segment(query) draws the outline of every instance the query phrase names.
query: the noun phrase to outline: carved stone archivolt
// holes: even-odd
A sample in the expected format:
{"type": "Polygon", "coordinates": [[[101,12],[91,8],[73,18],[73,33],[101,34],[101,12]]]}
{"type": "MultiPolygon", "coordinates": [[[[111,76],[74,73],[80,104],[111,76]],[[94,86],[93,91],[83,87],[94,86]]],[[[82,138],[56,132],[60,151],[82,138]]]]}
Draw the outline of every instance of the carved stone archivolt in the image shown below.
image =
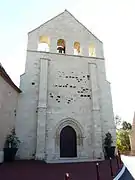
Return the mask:
{"type": "Polygon", "coordinates": [[[56,132],[55,141],[57,146],[61,145],[60,144],[60,134],[59,136],[58,132],[56,132]]]}
{"type": "Polygon", "coordinates": [[[83,137],[79,134],[78,133],[77,140],[77,145],[79,146],[83,146],[83,137]]]}
{"type": "Polygon", "coordinates": [[[79,146],[83,146],[83,143],[84,133],[83,129],[79,123],[80,122],[78,122],[75,120],[70,118],[66,118],[68,119],[65,119],[59,122],[60,123],[56,126],[55,135],[54,133],[55,141],[55,145],[58,146],[60,145],[60,134],[62,129],[67,126],[70,126],[75,130],[77,139],[77,145],[79,146]]]}

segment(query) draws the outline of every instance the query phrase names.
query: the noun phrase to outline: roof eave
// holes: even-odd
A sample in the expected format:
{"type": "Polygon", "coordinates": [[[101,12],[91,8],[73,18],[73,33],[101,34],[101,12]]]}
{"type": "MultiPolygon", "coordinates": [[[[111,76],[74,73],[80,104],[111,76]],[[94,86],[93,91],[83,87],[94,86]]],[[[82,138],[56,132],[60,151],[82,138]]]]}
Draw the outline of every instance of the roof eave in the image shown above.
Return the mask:
{"type": "Polygon", "coordinates": [[[19,93],[23,92],[14,84],[14,83],[6,72],[2,65],[0,65],[0,74],[7,83],[12,87],[19,93]]]}

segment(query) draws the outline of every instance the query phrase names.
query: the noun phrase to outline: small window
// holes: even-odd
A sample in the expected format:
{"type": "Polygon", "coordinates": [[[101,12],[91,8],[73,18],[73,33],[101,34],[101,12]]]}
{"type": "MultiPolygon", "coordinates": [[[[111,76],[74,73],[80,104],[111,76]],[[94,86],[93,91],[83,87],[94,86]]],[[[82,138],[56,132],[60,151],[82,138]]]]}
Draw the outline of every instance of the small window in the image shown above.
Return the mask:
{"type": "Polygon", "coordinates": [[[78,42],[74,42],[74,55],[79,55],[81,53],[80,50],[80,43],[78,42]]]}
{"type": "Polygon", "coordinates": [[[39,38],[38,51],[42,51],[49,52],[50,50],[50,45],[49,38],[46,36],[40,36],[39,38]]]}
{"type": "Polygon", "coordinates": [[[96,57],[96,49],[94,45],[95,44],[90,44],[89,49],[89,56],[94,57],[96,57]]]}
{"type": "Polygon", "coordinates": [[[64,39],[59,39],[57,42],[57,53],[65,54],[65,52],[66,48],[64,39]]]}

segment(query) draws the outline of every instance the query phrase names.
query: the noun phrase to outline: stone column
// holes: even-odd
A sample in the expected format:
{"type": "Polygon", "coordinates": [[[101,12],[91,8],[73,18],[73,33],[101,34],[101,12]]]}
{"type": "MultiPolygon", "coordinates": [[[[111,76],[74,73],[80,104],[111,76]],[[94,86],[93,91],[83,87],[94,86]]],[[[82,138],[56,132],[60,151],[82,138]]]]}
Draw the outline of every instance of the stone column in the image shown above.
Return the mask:
{"type": "Polygon", "coordinates": [[[82,49],[81,55],[84,56],[90,57],[89,56],[89,47],[88,49],[89,44],[87,47],[87,44],[83,46],[82,49]]]}
{"type": "Polygon", "coordinates": [[[45,159],[46,145],[46,129],[47,113],[47,95],[48,73],[48,59],[40,59],[40,74],[39,91],[38,109],[37,130],[37,140],[36,155],[36,159],[40,160],[44,160],[45,159]]]}
{"type": "Polygon", "coordinates": [[[50,52],[53,53],[57,53],[57,41],[58,39],[54,37],[53,36],[50,40],[50,52]]]}
{"type": "Polygon", "coordinates": [[[99,96],[99,90],[97,76],[97,65],[95,64],[89,64],[90,80],[92,92],[92,112],[93,126],[94,126],[93,128],[94,142],[93,141],[95,152],[94,151],[95,157],[100,157],[102,152],[102,139],[101,124],[100,113],[99,96]]]}
{"type": "Polygon", "coordinates": [[[74,42],[73,41],[65,40],[66,46],[66,53],[64,54],[73,55],[74,55],[74,42]]]}

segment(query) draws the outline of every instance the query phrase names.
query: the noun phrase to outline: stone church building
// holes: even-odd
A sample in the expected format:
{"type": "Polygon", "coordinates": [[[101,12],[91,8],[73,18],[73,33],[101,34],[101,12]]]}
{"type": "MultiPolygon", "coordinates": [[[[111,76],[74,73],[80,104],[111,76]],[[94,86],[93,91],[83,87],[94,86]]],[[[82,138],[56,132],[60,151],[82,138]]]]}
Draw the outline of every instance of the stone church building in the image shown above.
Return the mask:
{"type": "Polygon", "coordinates": [[[131,154],[134,155],[135,155],[135,111],[134,114],[132,125],[132,129],[130,135],[130,140],[131,150],[131,154]]]}
{"type": "Polygon", "coordinates": [[[112,135],[114,143],[115,145],[115,131],[110,84],[106,79],[105,62],[103,51],[103,43],[83,25],[69,12],[66,9],[65,11],[28,33],[28,40],[25,73],[21,75],[20,86],[22,92],[19,96],[16,118],[16,131],[21,141],[20,147],[17,156],[21,159],[34,159],[43,160],[49,163],[62,162],[89,161],[95,159],[103,159],[103,143],[105,134],[109,131],[112,135]]]}

